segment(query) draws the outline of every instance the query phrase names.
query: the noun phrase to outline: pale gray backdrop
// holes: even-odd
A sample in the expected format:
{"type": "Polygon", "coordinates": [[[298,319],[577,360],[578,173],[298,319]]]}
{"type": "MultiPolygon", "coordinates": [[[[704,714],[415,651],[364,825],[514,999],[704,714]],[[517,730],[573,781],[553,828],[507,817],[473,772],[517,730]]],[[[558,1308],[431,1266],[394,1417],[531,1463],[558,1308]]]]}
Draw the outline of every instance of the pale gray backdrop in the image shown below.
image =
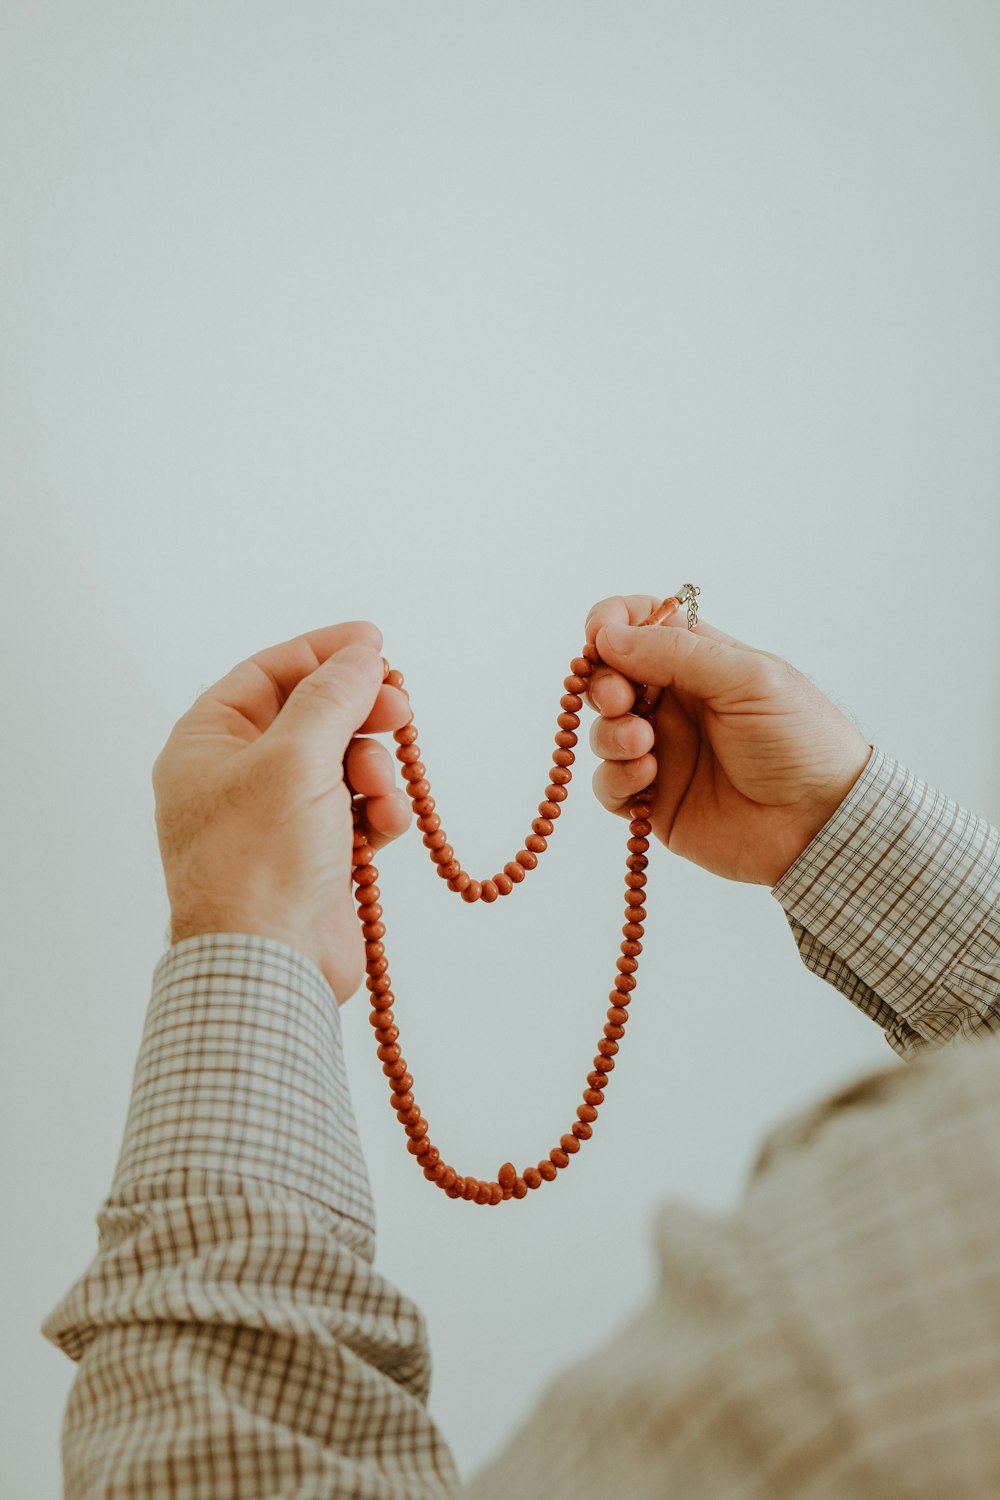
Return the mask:
{"type": "MultiPolygon", "coordinates": [[[[295,3],[7,3],[0,19],[3,182],[0,344],[3,504],[3,1187],[2,1492],[23,1498],[58,1493],[58,1429],[74,1367],[41,1338],[37,1325],[95,1253],[95,1215],[114,1171],[153,967],[163,951],[167,912],[155,839],[150,767],[172,725],[202,687],[263,646],[344,617],[372,617],[410,685],[434,790],[460,857],[481,875],[514,853],[542,791],[557,694],[591,603],[607,594],[701,584],[706,619],[795,661],[886,750],[975,810],[997,819],[1000,8],[991,3],[295,3]]],[[[467,1474],[496,1449],[554,1374],[621,1324],[652,1283],[648,1222],[664,1197],[731,1207],[763,1129],[833,1084],[894,1059],[878,1030],[804,969],[770,891],[725,884],[660,852],[652,861],[647,952],[627,1046],[596,1138],[552,1188],[490,1214],[432,1192],[403,1149],[359,998],[343,1011],[350,1076],[378,1206],[381,1267],[425,1309],[436,1359],[431,1404],[467,1474]]],[[[413,833],[380,862],[405,1050],[441,1147],[464,1170],[538,1156],[567,1125],[602,1021],[619,935],[624,828],[593,801],[588,749],[545,866],[517,896],[488,909],[450,902],[413,833]]]]}

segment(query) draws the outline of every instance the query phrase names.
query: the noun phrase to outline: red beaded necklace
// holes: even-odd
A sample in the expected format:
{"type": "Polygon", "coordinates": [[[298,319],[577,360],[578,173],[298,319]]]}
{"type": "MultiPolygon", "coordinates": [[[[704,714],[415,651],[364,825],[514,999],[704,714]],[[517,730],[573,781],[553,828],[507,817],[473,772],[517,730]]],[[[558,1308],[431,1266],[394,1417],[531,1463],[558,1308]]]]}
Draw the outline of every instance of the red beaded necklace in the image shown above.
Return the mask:
{"type": "MultiPolygon", "coordinates": [[[[505,1161],[492,1182],[458,1174],[430,1141],[428,1124],[415,1102],[412,1079],[398,1044],[399,1034],[392,1008],[393,998],[383,940],[385,934],[372,849],[355,817],[352,879],[365,943],[367,980],[378,1055],[391,1090],[390,1102],[408,1137],[407,1149],[421,1165],[425,1177],[453,1198],[494,1205],[552,1181],[591,1135],[628,1017],[646,915],[644,894],[652,784],[631,801],[623,933],[610,1007],[574,1124],[544,1159],[518,1173],[513,1164],[505,1161]]],[[[571,663],[560,704],[550,780],[523,849],[490,879],[474,880],[463,870],[441,826],[422,763],[414,721],[394,732],[398,758],[419,828],[439,876],[466,902],[491,902],[510,893],[538,863],[567,797],[583,692],[594,666],[602,663],[595,647],[588,644],[571,663]]],[[[663,624],[686,602],[689,628],[696,626],[698,588],[686,583],[678,593],[665,599],[641,624],[663,624]]],[[[660,691],[642,688],[632,712],[649,713],[660,691]]],[[[402,673],[387,669],[384,682],[405,692],[402,673]]]]}

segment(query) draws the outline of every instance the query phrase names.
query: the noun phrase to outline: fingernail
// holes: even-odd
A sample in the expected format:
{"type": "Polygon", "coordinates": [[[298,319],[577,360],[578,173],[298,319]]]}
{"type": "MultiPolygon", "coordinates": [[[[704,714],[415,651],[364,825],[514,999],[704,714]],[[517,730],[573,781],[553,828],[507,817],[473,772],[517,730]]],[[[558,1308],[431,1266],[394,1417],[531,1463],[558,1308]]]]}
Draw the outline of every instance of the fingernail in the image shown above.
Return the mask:
{"type": "Polygon", "coordinates": [[[636,632],[633,627],[615,624],[604,627],[604,636],[607,643],[616,654],[624,656],[631,652],[635,640],[636,632]]]}

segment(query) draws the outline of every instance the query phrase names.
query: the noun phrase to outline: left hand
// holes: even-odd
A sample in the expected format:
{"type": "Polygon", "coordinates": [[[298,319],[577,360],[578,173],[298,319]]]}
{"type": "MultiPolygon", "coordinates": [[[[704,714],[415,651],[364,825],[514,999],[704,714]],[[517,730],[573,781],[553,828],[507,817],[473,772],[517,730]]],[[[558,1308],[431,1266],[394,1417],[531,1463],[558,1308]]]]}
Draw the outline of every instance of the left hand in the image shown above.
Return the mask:
{"type": "Polygon", "coordinates": [[[376,851],[406,830],[412,817],[407,797],[396,785],[395,763],[384,745],[356,736],[396,730],[413,717],[405,694],[383,683],[382,634],[373,623],[354,620],[314,631],[254,654],[202,694],[176,724],[153,767],[157,831],[170,904],[172,943],[205,932],[254,933],[284,941],[314,959],[341,1004],[357,989],[364,972],[364,945],[352,893],[352,791],[362,802],[363,828],[376,851]]]}

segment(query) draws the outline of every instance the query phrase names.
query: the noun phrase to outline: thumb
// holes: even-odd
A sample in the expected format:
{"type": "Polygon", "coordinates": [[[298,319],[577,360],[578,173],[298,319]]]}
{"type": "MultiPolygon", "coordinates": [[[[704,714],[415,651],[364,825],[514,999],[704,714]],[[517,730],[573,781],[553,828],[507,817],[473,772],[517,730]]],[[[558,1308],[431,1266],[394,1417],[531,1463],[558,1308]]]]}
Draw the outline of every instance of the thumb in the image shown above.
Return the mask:
{"type": "Polygon", "coordinates": [[[370,646],[354,642],[335,652],[297,683],[267,733],[272,741],[292,734],[297,740],[321,738],[325,751],[344,757],[351,739],[369,716],[383,682],[385,666],[382,657],[370,646]]]}
{"type": "Polygon", "coordinates": [[[760,653],[683,629],[666,626],[631,626],[615,624],[602,627],[594,644],[604,662],[636,683],[681,689],[706,702],[730,696],[760,672],[760,653]]]}

